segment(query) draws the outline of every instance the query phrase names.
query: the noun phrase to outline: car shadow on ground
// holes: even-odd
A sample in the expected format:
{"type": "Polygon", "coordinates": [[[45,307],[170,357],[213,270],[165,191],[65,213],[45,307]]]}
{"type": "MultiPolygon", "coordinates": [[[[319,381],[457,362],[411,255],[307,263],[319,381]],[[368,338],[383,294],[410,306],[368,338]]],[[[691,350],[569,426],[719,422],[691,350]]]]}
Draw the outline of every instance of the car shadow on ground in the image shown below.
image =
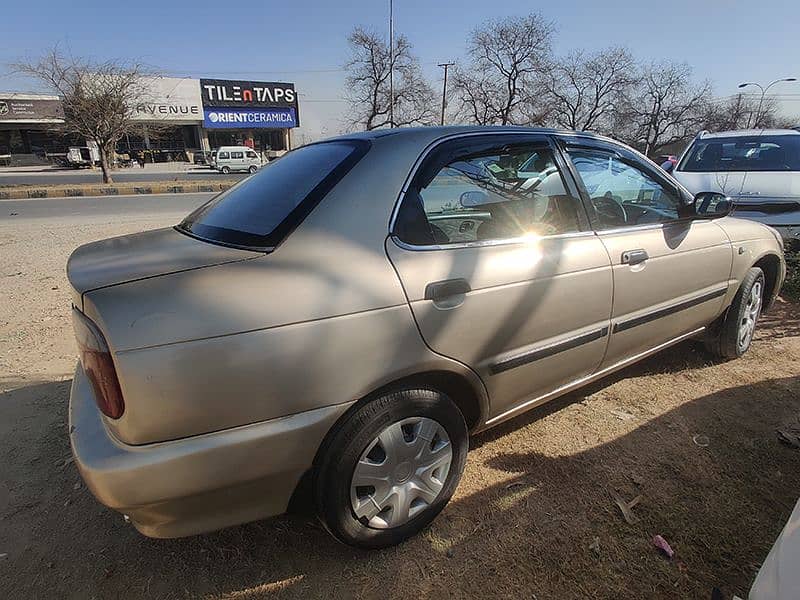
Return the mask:
{"type": "Polygon", "coordinates": [[[708,366],[708,358],[684,344],[475,437],[460,492],[428,530],[399,547],[367,554],[336,543],[311,517],[295,514],[188,539],[154,540],[141,536],[118,515],[100,506],[82,485],[70,457],[66,421],[69,381],[19,384],[0,396],[0,408],[8,417],[0,427],[0,527],[5,559],[0,564],[0,597],[264,597],[274,595],[305,598],[386,597],[404,589],[403,595],[458,597],[710,597],[712,586],[743,595],[800,492],[797,450],[779,444],[774,429],[798,416],[799,378],[783,378],[717,391],[657,415],[638,414],[613,440],[570,452],[571,436],[588,434],[585,426],[570,428],[570,423],[591,424],[600,417],[584,399],[622,379],[708,366]],[[612,491],[626,500],[642,495],[633,511],[638,522],[627,525],[611,497],[612,491]],[[678,552],[673,562],[660,557],[649,542],[656,533],[663,535],[678,552]]]}

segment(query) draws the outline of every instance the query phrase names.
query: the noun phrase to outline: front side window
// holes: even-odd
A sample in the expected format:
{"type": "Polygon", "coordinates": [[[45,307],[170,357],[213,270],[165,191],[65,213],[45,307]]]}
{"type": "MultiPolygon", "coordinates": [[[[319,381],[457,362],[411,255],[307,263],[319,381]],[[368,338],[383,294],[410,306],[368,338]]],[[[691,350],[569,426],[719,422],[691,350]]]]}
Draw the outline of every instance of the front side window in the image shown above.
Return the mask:
{"type": "Polygon", "coordinates": [[[695,141],[678,167],[678,171],[695,172],[780,171],[800,171],[800,135],[781,135],[747,136],[738,137],[730,136],[702,139],[695,141]]]}
{"type": "Polygon", "coordinates": [[[514,239],[532,235],[555,235],[579,230],[578,211],[579,201],[567,194],[560,172],[549,148],[521,144],[491,148],[449,160],[421,180],[418,176],[406,192],[398,214],[395,233],[402,241],[417,245],[438,245],[514,239]]]}
{"type": "Polygon", "coordinates": [[[257,173],[217,196],[193,212],[178,226],[179,230],[212,242],[246,248],[262,249],[276,246],[344,176],[369,149],[368,141],[346,141],[313,144],[296,149],[262,167],[257,173]]]}
{"type": "Polygon", "coordinates": [[[678,219],[681,200],[676,190],[666,186],[649,174],[644,169],[603,150],[569,150],[570,157],[581,179],[590,201],[590,205],[600,229],[605,229],[668,222],[678,219]]]}
{"type": "Polygon", "coordinates": [[[251,151],[248,151],[247,153],[247,157],[253,159],[258,158],[255,152],[251,151]]]}

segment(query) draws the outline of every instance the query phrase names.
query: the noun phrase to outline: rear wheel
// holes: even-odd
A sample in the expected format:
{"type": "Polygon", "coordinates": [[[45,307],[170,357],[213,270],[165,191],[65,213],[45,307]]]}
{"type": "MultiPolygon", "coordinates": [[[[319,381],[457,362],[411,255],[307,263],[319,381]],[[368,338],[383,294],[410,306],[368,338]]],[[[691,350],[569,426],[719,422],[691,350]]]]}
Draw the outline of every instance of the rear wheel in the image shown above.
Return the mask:
{"type": "Polygon", "coordinates": [[[748,271],[727,312],[714,326],[706,339],[705,345],[707,350],[716,356],[727,359],[739,358],[749,349],[762,308],[765,285],[765,279],[763,271],[757,267],[753,267],[748,271]]]}
{"type": "Polygon", "coordinates": [[[224,166],[221,168],[221,172],[226,175],[230,173],[230,169],[228,166],[224,166]]]}
{"type": "Polygon", "coordinates": [[[322,450],[314,481],[314,496],[318,514],[330,532],[341,541],[361,548],[378,548],[394,545],[416,534],[431,522],[447,503],[458,485],[465,464],[468,447],[468,432],[462,414],[452,401],[442,393],[427,389],[408,389],[387,394],[357,407],[334,431],[322,450]]]}

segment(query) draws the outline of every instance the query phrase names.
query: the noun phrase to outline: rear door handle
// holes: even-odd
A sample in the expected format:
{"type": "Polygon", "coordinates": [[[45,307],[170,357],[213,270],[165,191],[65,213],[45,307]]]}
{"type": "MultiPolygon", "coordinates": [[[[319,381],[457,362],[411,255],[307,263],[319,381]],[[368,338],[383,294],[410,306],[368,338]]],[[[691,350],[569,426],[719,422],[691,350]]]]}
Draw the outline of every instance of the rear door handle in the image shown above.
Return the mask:
{"type": "Polygon", "coordinates": [[[452,279],[429,283],[425,289],[424,299],[438,301],[453,296],[461,294],[465,294],[471,291],[471,287],[468,280],[461,278],[452,279]]]}
{"type": "Polygon", "coordinates": [[[623,252],[621,259],[622,264],[636,265],[645,262],[649,257],[648,253],[643,249],[636,249],[623,252]]]}

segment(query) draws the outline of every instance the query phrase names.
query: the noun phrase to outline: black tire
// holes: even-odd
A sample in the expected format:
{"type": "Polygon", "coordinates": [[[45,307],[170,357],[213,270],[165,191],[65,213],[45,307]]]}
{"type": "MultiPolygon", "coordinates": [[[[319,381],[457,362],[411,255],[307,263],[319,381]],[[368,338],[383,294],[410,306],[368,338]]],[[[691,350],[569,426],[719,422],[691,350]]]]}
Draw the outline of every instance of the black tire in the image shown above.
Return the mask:
{"type": "Polygon", "coordinates": [[[315,469],[313,489],[317,514],[331,534],[342,542],[359,548],[374,549],[395,545],[413,536],[426,527],[448,503],[460,480],[465,464],[469,441],[467,427],[462,414],[449,397],[433,389],[404,389],[385,394],[356,406],[330,434],[320,451],[315,469]],[[405,523],[396,527],[380,529],[371,527],[356,517],[351,503],[350,486],[356,465],[368,445],[388,426],[411,417],[425,417],[433,420],[443,427],[450,439],[452,451],[452,460],[442,488],[435,500],[421,512],[405,523]]]}
{"type": "Polygon", "coordinates": [[[754,286],[760,283],[761,297],[756,323],[764,300],[765,280],[763,271],[757,267],[752,267],[746,274],[730,306],[723,316],[713,324],[706,336],[705,343],[706,350],[716,357],[724,359],[733,359],[741,357],[750,347],[752,340],[752,335],[744,345],[739,341],[740,327],[748,309],[748,303],[754,286]]]}
{"type": "Polygon", "coordinates": [[[226,175],[230,173],[230,169],[228,166],[224,166],[221,168],[221,172],[226,175]]]}
{"type": "Polygon", "coordinates": [[[252,174],[256,173],[258,169],[255,165],[249,167],[249,173],[252,174]]]}

